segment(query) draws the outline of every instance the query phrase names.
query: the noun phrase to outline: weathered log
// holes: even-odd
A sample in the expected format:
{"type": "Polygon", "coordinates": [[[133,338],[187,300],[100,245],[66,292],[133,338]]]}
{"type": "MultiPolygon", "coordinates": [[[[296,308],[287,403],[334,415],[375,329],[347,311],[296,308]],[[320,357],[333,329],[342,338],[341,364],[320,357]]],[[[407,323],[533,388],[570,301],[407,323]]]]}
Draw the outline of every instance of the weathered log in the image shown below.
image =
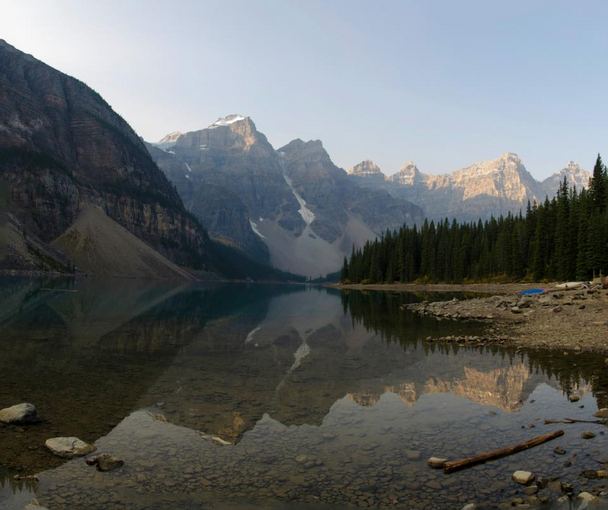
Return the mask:
{"type": "Polygon", "coordinates": [[[443,469],[446,474],[467,468],[487,461],[496,459],[511,455],[531,448],[552,440],[565,434],[563,430],[558,430],[553,432],[535,437],[524,442],[490,451],[486,452],[470,457],[462,459],[446,462],[443,469]]]}
{"type": "Polygon", "coordinates": [[[605,425],[607,421],[603,420],[587,420],[579,419],[566,418],[562,419],[545,419],[543,424],[568,424],[581,423],[596,424],[600,424],[605,425]]]}

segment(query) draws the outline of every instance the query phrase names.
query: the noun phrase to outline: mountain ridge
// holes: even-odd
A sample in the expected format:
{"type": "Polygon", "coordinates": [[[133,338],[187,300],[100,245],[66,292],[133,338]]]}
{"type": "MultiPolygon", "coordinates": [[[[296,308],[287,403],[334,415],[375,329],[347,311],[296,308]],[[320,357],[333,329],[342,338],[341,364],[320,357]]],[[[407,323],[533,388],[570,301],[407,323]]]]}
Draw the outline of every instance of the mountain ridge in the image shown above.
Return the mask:
{"type": "Polygon", "coordinates": [[[212,237],[257,255],[257,260],[271,263],[282,270],[313,276],[335,271],[354,244],[359,245],[381,234],[384,230],[420,220],[422,211],[402,199],[392,197],[385,191],[364,189],[349,181],[346,172],[334,165],[320,140],[305,141],[296,139],[278,150],[274,149],[264,134],[258,131],[252,119],[244,115],[232,114],[214,121],[208,128],[185,133],[175,132],[162,138],[159,142],[147,144],[152,157],[175,185],[187,208],[208,228],[212,237]]]}
{"type": "Polygon", "coordinates": [[[408,161],[394,174],[386,176],[374,162],[368,161],[360,163],[349,170],[349,175],[363,185],[385,189],[395,196],[403,197],[423,207],[427,216],[433,219],[440,219],[446,217],[467,221],[486,218],[503,214],[516,213],[526,208],[527,202],[541,202],[547,197],[554,197],[564,176],[571,186],[575,186],[579,189],[587,186],[591,174],[572,161],[563,169],[541,181],[536,180],[526,168],[517,154],[508,152],[493,160],[484,160],[446,174],[427,174],[420,171],[414,162],[408,161]],[[362,171],[361,167],[374,168],[373,173],[362,171]]]}

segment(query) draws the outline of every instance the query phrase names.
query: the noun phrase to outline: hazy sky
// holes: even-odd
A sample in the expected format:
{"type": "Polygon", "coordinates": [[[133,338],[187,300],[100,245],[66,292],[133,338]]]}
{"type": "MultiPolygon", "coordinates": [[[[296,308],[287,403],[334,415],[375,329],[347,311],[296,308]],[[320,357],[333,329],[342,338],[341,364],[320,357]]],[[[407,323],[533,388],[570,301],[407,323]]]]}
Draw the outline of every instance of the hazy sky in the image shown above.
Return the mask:
{"type": "Polygon", "coordinates": [[[363,159],[373,159],[390,175],[406,160],[414,160],[421,170],[433,173],[449,171],[509,151],[518,153],[534,176],[543,177],[561,168],[572,158],[590,170],[597,152],[608,151],[608,22],[608,2],[560,0],[489,1],[445,0],[392,1],[320,0],[80,1],[0,0],[0,38],[94,87],[146,140],[156,140],[169,131],[201,129],[223,115],[236,112],[251,116],[276,148],[295,138],[321,139],[337,165],[347,168],[363,159]]]}

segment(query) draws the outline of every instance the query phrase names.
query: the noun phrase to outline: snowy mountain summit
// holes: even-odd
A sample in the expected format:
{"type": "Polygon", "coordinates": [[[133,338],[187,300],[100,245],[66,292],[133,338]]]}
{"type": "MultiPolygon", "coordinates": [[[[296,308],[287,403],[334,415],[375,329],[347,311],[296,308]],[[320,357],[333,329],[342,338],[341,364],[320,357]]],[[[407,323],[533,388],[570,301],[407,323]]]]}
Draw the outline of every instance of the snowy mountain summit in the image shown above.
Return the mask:
{"type": "Polygon", "coordinates": [[[224,117],[220,117],[213,123],[208,127],[212,128],[222,126],[227,126],[236,122],[242,121],[247,119],[248,117],[238,114],[231,114],[224,117]]]}

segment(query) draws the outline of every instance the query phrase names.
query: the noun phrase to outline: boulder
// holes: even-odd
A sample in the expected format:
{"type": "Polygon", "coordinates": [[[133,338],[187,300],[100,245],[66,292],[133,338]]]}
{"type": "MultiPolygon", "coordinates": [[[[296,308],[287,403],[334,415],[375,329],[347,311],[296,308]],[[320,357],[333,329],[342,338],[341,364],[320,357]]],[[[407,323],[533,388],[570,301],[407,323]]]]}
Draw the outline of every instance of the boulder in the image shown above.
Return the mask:
{"type": "Polygon", "coordinates": [[[0,410],[0,423],[9,424],[28,424],[40,422],[37,412],[36,407],[30,403],[22,403],[6,408],[0,410]]]}
{"type": "Polygon", "coordinates": [[[512,479],[517,483],[523,485],[527,485],[535,479],[535,475],[532,473],[527,471],[517,470],[512,475],[512,479]]]}
{"type": "Polygon", "coordinates": [[[78,456],[83,456],[93,452],[96,448],[95,446],[87,443],[75,437],[57,437],[48,439],[45,443],[45,446],[55,455],[65,458],[70,458],[78,456]]]}

